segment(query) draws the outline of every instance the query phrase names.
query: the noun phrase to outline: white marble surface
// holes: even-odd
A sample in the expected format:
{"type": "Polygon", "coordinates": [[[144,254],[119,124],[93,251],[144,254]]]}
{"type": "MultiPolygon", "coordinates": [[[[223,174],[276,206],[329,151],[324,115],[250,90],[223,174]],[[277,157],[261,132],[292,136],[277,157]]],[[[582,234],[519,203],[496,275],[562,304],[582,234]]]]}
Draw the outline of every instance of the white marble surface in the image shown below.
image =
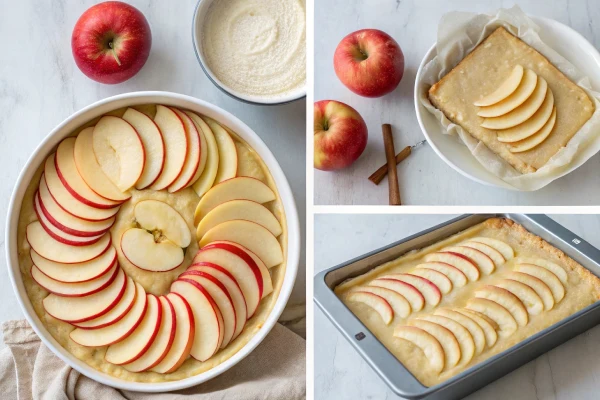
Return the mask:
{"type": "MultiPolygon", "coordinates": [[[[600,8],[596,0],[554,0],[550,2],[539,0],[503,1],[453,0],[317,0],[315,6],[315,101],[327,99],[339,100],[352,106],[363,116],[369,129],[369,141],[365,152],[350,168],[334,173],[315,170],[315,204],[387,204],[388,197],[387,179],[376,187],[366,178],[385,162],[381,127],[382,123],[392,123],[396,151],[424,139],[416,119],[413,98],[414,81],[417,69],[426,52],[436,40],[438,22],[444,13],[455,10],[477,12],[491,12],[500,7],[510,7],[516,3],[527,13],[554,19],[572,27],[598,48],[600,44],[600,8]],[[405,74],[398,88],[392,93],[378,99],[367,99],[350,92],[336,77],[333,67],[333,54],[340,40],[349,33],[362,28],[376,28],[386,32],[396,39],[403,51],[405,58],[405,74]]],[[[471,204],[492,205],[591,205],[600,203],[600,177],[597,173],[600,167],[600,155],[596,155],[576,171],[533,193],[522,193],[483,186],[464,177],[449,167],[428,145],[415,151],[398,169],[400,188],[404,204],[461,205],[471,204]]]]}
{"type": "MultiPolygon", "coordinates": [[[[556,348],[469,396],[469,400],[488,400],[495,399],[528,400],[532,399],[543,400],[598,399],[600,388],[598,373],[600,366],[600,326],[597,326],[556,348]]],[[[333,215],[317,214],[315,218],[315,273],[363,254],[455,217],[454,215],[333,215]]],[[[315,399],[389,399],[398,398],[382,381],[315,305],[315,362],[315,399]]],[[[558,222],[596,247],[600,247],[600,215],[550,215],[558,222]]]]}
{"type": "MultiPolygon", "coordinates": [[[[143,12],[152,27],[153,43],[149,59],[139,74],[123,84],[108,86],[97,83],[84,76],[75,65],[71,52],[71,32],[79,16],[96,1],[57,0],[50,1],[21,0],[17,1],[0,0],[0,35],[3,39],[3,49],[0,53],[0,192],[0,250],[3,254],[0,272],[0,322],[23,317],[4,267],[4,232],[7,207],[17,176],[35,147],[55,126],[74,112],[98,100],[121,93],[145,90],[164,90],[194,96],[217,105],[237,116],[255,131],[271,149],[286,174],[293,190],[303,231],[305,224],[305,116],[306,102],[302,100],[288,105],[271,107],[248,105],[237,101],[224,94],[207,79],[195,57],[191,37],[193,13],[196,1],[126,0],[143,12]]],[[[304,249],[295,288],[290,303],[305,302],[305,286],[304,249]]]]}

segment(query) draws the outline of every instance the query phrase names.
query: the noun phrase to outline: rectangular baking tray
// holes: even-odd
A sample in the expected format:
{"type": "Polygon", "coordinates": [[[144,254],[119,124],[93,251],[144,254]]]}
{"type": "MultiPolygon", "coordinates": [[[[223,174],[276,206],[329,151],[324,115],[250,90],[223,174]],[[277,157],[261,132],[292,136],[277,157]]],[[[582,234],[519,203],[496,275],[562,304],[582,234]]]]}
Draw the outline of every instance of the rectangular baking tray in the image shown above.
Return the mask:
{"type": "Polygon", "coordinates": [[[545,215],[499,214],[477,214],[461,216],[321,272],[314,277],[314,301],[323,312],[363,358],[395,393],[407,399],[448,400],[461,398],[477,390],[596,325],[600,322],[600,301],[595,303],[541,331],[510,348],[490,358],[435,386],[427,387],[421,384],[342,302],[333,291],[336,286],[346,280],[363,274],[377,266],[394,259],[412,250],[421,249],[493,217],[509,218],[564,252],[595,275],[600,277],[600,251],[576,235],[545,215]]]}

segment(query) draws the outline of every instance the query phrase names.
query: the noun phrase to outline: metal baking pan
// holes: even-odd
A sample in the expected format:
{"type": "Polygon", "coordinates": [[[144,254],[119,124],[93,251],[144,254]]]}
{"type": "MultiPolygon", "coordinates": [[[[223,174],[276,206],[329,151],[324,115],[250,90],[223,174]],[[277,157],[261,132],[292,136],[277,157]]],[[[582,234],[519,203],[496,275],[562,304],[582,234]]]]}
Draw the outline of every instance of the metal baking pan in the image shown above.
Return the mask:
{"type": "Polygon", "coordinates": [[[541,331],[510,348],[490,358],[435,386],[427,387],[421,384],[342,302],[333,291],[336,286],[347,279],[361,275],[377,266],[394,259],[412,250],[424,248],[492,217],[502,217],[511,219],[564,252],[595,275],[600,277],[600,251],[545,215],[497,214],[478,214],[461,216],[321,272],[314,277],[314,301],[365,360],[395,393],[408,399],[459,399],[477,390],[543,354],[544,353],[600,323],[600,301],[541,331]]]}

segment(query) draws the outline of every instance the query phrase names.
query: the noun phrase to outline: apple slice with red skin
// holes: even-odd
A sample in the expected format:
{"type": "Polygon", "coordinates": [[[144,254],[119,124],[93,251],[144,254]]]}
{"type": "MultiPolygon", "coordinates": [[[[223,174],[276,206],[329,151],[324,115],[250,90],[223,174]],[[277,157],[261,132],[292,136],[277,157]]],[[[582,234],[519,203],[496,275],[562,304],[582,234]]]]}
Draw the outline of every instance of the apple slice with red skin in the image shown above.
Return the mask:
{"type": "Polygon", "coordinates": [[[46,276],[34,265],[31,267],[31,275],[35,282],[49,292],[64,297],[79,297],[91,295],[105,289],[117,276],[119,267],[117,262],[115,262],[111,269],[106,273],[95,279],[84,282],[66,283],[55,280],[46,276]]]}
{"type": "Polygon", "coordinates": [[[181,120],[183,124],[187,140],[188,148],[185,161],[180,174],[177,178],[167,189],[169,193],[175,193],[185,188],[194,182],[193,180],[196,176],[200,162],[202,149],[199,134],[195,125],[189,117],[178,109],[170,107],[171,110],[176,113],[181,120]]]}
{"type": "MultiPolygon", "coordinates": [[[[212,149],[209,148],[206,131],[209,130],[216,147],[216,141],[212,132],[206,123],[201,118],[190,112],[179,110],[185,114],[192,122],[198,134],[200,141],[200,160],[196,172],[186,187],[194,187],[194,191],[197,183],[200,179],[208,165],[209,153],[212,149]]],[[[215,147],[214,151],[218,153],[218,148],[215,147]]],[[[217,161],[217,168],[218,166],[218,159],[217,161]]],[[[199,195],[197,196],[201,197],[203,196],[199,195]]]]}
{"type": "Polygon", "coordinates": [[[475,292],[475,296],[493,301],[501,305],[509,311],[519,326],[525,326],[529,320],[527,311],[524,305],[519,298],[509,291],[500,287],[489,285],[485,285],[475,292]]]}
{"type": "Polygon", "coordinates": [[[452,309],[452,310],[471,319],[481,328],[484,333],[486,343],[489,348],[493,347],[497,341],[498,337],[496,330],[497,324],[490,319],[486,316],[482,314],[472,310],[459,308],[452,309]]]}
{"type": "Polygon", "coordinates": [[[565,295],[565,290],[560,280],[554,273],[547,269],[543,267],[537,265],[529,264],[517,264],[515,268],[516,271],[530,275],[536,277],[544,282],[550,289],[552,293],[555,303],[559,303],[563,299],[565,295]]]}
{"type": "Polygon", "coordinates": [[[38,220],[29,224],[26,229],[26,234],[27,240],[36,253],[49,260],[66,264],[79,263],[91,260],[99,256],[106,251],[111,244],[111,237],[109,233],[105,234],[99,241],[90,245],[82,246],[72,246],[59,242],[50,236],[44,229],[38,220]]]}
{"type": "Polygon", "coordinates": [[[478,237],[471,239],[471,241],[485,244],[495,249],[502,254],[506,261],[514,257],[514,251],[510,245],[500,240],[486,237],[478,237]]]}
{"type": "Polygon", "coordinates": [[[503,255],[499,251],[492,247],[486,244],[479,242],[471,241],[459,244],[462,246],[470,247],[478,250],[482,252],[492,259],[492,260],[497,267],[503,265],[506,261],[503,255]]]}
{"type": "Polygon", "coordinates": [[[223,340],[220,348],[225,348],[231,341],[236,330],[236,325],[237,319],[232,298],[227,289],[218,279],[209,274],[197,270],[195,271],[190,271],[181,275],[180,278],[184,279],[193,280],[202,285],[216,303],[223,318],[224,324],[223,340]]]}
{"type": "Polygon", "coordinates": [[[374,286],[386,288],[394,291],[402,295],[407,299],[411,306],[412,312],[420,311],[425,306],[425,299],[420,291],[412,285],[398,279],[390,278],[377,278],[369,283],[370,286],[374,286]]]}
{"type": "Polygon", "coordinates": [[[109,311],[105,314],[97,318],[87,321],[72,323],[76,327],[84,329],[97,329],[114,324],[126,315],[130,311],[134,304],[137,294],[137,285],[130,276],[128,277],[124,294],[117,304],[109,311]]]}
{"type": "Polygon", "coordinates": [[[187,302],[190,305],[194,319],[194,338],[192,347],[190,352],[191,356],[200,361],[205,361],[212,357],[219,349],[222,343],[224,331],[223,326],[223,320],[217,305],[205,289],[198,283],[192,280],[182,279],[178,279],[171,284],[171,291],[180,294],[187,302]]]}
{"type": "Polygon", "coordinates": [[[419,319],[413,319],[409,321],[409,325],[417,327],[427,332],[436,338],[441,345],[444,351],[445,361],[445,369],[447,370],[452,368],[457,365],[461,357],[461,352],[459,344],[453,333],[448,329],[436,323],[419,319]]]}
{"type": "Polygon", "coordinates": [[[422,350],[430,365],[435,372],[439,373],[444,369],[445,359],[444,351],[440,343],[434,336],[422,329],[412,326],[397,326],[394,330],[394,336],[411,342],[422,350]]]}
{"type": "Polygon", "coordinates": [[[181,275],[182,277],[195,272],[193,271],[199,271],[211,275],[220,281],[227,289],[232,300],[236,314],[236,328],[233,335],[233,339],[237,338],[242,331],[249,316],[247,311],[245,299],[242,291],[234,276],[222,267],[208,262],[201,262],[192,265],[181,275]]]}
{"type": "Polygon", "coordinates": [[[515,280],[509,279],[502,279],[494,285],[507,290],[520,299],[530,315],[539,315],[544,309],[544,303],[540,297],[532,288],[525,284],[515,280]]]}
{"type": "Polygon", "coordinates": [[[406,318],[411,312],[411,308],[410,304],[405,297],[394,291],[386,288],[374,286],[362,286],[356,289],[359,291],[371,293],[383,298],[389,303],[392,308],[394,315],[402,318],[406,318]]]}
{"type": "MultiPolygon", "coordinates": [[[[158,298],[162,312],[160,321],[158,325],[158,331],[154,339],[150,341],[150,347],[138,358],[130,363],[122,364],[125,369],[132,372],[140,372],[148,370],[157,365],[167,354],[173,342],[177,328],[175,311],[170,301],[163,295],[158,298]]],[[[131,336],[123,342],[110,346],[117,351],[119,351],[119,346],[127,350],[128,341],[134,341],[131,336]]],[[[136,329],[141,330],[142,325],[136,329]]],[[[137,334],[137,331],[131,335],[137,334]]]]}
{"type": "Polygon", "coordinates": [[[459,364],[464,365],[470,362],[475,354],[475,343],[471,334],[464,326],[452,319],[441,315],[424,315],[417,318],[440,325],[450,331],[455,337],[459,344],[461,357],[459,363],[459,364]]]}
{"type": "Polygon", "coordinates": [[[539,258],[533,258],[519,257],[513,261],[517,264],[529,264],[534,265],[545,268],[556,276],[560,280],[562,284],[567,285],[568,281],[568,275],[565,269],[559,265],[545,259],[539,258]]]}
{"type": "Polygon", "coordinates": [[[436,270],[428,268],[419,268],[410,272],[411,274],[419,276],[424,278],[436,285],[442,294],[447,294],[452,290],[453,286],[452,282],[447,276],[440,272],[436,270]]]}
{"type": "Polygon", "coordinates": [[[170,271],[180,266],[184,259],[184,250],[169,240],[157,243],[153,234],[144,229],[134,228],[130,228],[122,234],[120,245],[123,254],[130,263],[139,268],[144,270],[156,272],[163,272],[170,271]]]}
{"type": "Polygon", "coordinates": [[[418,289],[422,294],[428,304],[435,306],[441,302],[442,294],[438,287],[430,281],[424,278],[419,276],[406,273],[400,273],[396,274],[391,274],[381,277],[386,278],[397,279],[407,283],[418,289]]]}
{"type": "Polygon", "coordinates": [[[474,342],[475,348],[475,353],[480,354],[485,348],[486,344],[486,340],[484,332],[480,325],[476,323],[473,319],[467,316],[449,308],[442,307],[438,308],[434,311],[434,315],[438,315],[454,320],[468,330],[474,342]]]}
{"type": "Polygon", "coordinates": [[[468,283],[468,279],[466,275],[460,270],[452,265],[442,262],[426,262],[416,266],[416,269],[429,269],[437,271],[445,275],[452,283],[453,287],[462,287],[468,283]]]}
{"type": "Polygon", "coordinates": [[[115,217],[102,221],[87,221],[74,216],[68,213],[59,206],[52,197],[47,187],[44,175],[43,174],[40,180],[38,189],[40,206],[40,210],[52,225],[64,232],[75,236],[88,237],[92,237],[104,234],[112,227],[116,219],[115,217]]]}
{"type": "Polygon", "coordinates": [[[534,276],[525,273],[517,272],[509,272],[506,276],[507,279],[511,279],[524,284],[532,288],[541,299],[543,303],[545,310],[551,310],[555,304],[554,297],[552,292],[546,283],[540,279],[534,276]]]}
{"type": "Polygon", "coordinates": [[[45,275],[54,280],[67,283],[84,282],[92,280],[106,273],[117,261],[117,254],[114,247],[110,246],[107,250],[99,256],[89,261],[75,264],[64,264],[51,261],[42,257],[32,249],[30,251],[30,256],[34,265],[45,275]]]}
{"type": "Polygon", "coordinates": [[[68,191],[78,200],[91,207],[102,209],[111,209],[119,206],[121,202],[110,200],[99,195],[90,188],[79,173],[76,166],[74,155],[74,151],[76,139],[75,137],[70,137],[63,140],[59,145],[56,152],[55,161],[55,166],[58,177],[68,191]]]}
{"type": "Polygon", "coordinates": [[[466,257],[470,260],[475,263],[480,272],[486,275],[493,273],[495,269],[495,265],[491,258],[484,253],[476,249],[470,247],[464,246],[452,246],[444,249],[444,251],[460,254],[466,257]]]}
{"type": "Polygon", "coordinates": [[[425,261],[430,262],[441,262],[452,265],[462,271],[467,277],[470,281],[474,281],[478,280],[480,276],[480,272],[473,261],[467,257],[461,254],[457,253],[441,251],[439,252],[429,254],[425,257],[425,261]]]}
{"type": "Polygon", "coordinates": [[[90,320],[102,316],[111,310],[121,299],[125,291],[127,282],[125,273],[119,268],[118,277],[107,287],[103,290],[90,296],[78,297],[64,297],[51,294],[46,297],[43,301],[43,305],[46,312],[53,317],[66,322],[75,323],[90,320]]]}
{"type": "Polygon", "coordinates": [[[379,314],[383,321],[384,325],[389,325],[393,319],[394,315],[393,310],[389,303],[384,298],[380,296],[370,292],[360,291],[360,288],[348,294],[347,300],[351,301],[356,302],[364,304],[368,306],[379,314]]]}
{"type": "Polygon", "coordinates": [[[237,150],[233,140],[227,131],[216,121],[203,115],[203,119],[213,132],[218,147],[219,157],[219,165],[215,181],[217,183],[236,177],[238,162],[237,150]]]}
{"type": "Polygon", "coordinates": [[[90,347],[97,347],[110,345],[121,341],[128,337],[140,324],[147,310],[148,304],[148,297],[144,289],[139,283],[135,283],[136,287],[136,293],[134,302],[131,308],[124,316],[113,323],[100,328],[88,329],[77,328],[70,333],[70,338],[75,342],[83,346],[90,347]]]}
{"type": "Polygon", "coordinates": [[[157,105],[156,113],[154,120],[162,133],[165,146],[165,161],[164,166],[160,174],[150,188],[154,190],[161,190],[165,189],[173,183],[182,173],[188,150],[188,145],[185,129],[181,119],[171,108],[161,105],[157,105]]]}
{"type": "Polygon", "coordinates": [[[505,337],[513,334],[518,329],[518,324],[513,316],[505,307],[494,301],[482,298],[473,298],[468,301],[466,308],[483,314],[494,321],[500,327],[500,335],[505,337]]]}
{"type": "Polygon", "coordinates": [[[189,355],[193,343],[195,332],[195,325],[192,310],[186,300],[180,295],[176,293],[168,293],[165,297],[171,304],[173,308],[175,317],[175,334],[171,345],[167,353],[161,361],[156,365],[150,368],[151,371],[165,374],[173,372],[179,368],[189,355]]]}
{"type": "Polygon", "coordinates": [[[201,174],[193,185],[194,190],[200,198],[213,186],[218,171],[219,163],[219,150],[216,140],[212,131],[205,121],[196,114],[189,111],[184,111],[193,121],[198,131],[201,135],[202,151],[201,156],[207,159],[203,161],[201,158],[201,167],[203,170],[201,174]]]}
{"type": "Polygon", "coordinates": [[[188,226],[185,220],[177,210],[165,202],[157,200],[142,200],[137,203],[134,208],[134,216],[138,224],[144,229],[148,231],[160,230],[163,236],[167,237],[173,243],[182,248],[188,247],[192,239],[192,235],[188,226]]]}

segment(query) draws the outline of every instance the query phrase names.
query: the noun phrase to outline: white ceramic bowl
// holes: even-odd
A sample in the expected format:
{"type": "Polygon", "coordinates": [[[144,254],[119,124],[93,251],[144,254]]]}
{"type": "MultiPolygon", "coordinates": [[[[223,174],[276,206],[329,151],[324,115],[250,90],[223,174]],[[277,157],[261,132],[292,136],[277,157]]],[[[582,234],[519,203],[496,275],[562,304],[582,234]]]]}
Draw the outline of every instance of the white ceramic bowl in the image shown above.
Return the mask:
{"type": "MultiPolygon", "coordinates": [[[[418,69],[416,77],[414,97],[417,119],[424,135],[437,155],[456,171],[474,181],[487,185],[512,190],[518,190],[491,173],[482,166],[472,155],[466,146],[453,137],[444,133],[444,129],[435,118],[419,101],[418,93],[426,89],[425,84],[421,82],[423,69],[425,65],[433,59],[437,54],[435,43],[425,55],[418,69]]],[[[539,33],[542,40],[577,67],[581,72],[589,77],[595,91],[600,87],[600,54],[586,39],[573,29],[557,21],[540,17],[530,17],[541,29],[539,33]]],[[[577,168],[573,168],[565,173],[570,172],[577,168]]]]}
{"type": "Polygon", "coordinates": [[[220,89],[227,94],[236,99],[247,103],[261,105],[279,105],[295,101],[300,99],[306,97],[306,87],[300,88],[286,96],[268,98],[250,95],[242,93],[231,88],[216,77],[209,67],[205,59],[202,46],[202,25],[209,7],[213,0],[199,0],[196,6],[192,23],[192,38],[195,52],[198,60],[207,77],[220,89]]]}
{"type": "Polygon", "coordinates": [[[18,179],[10,201],[6,227],[6,251],[9,275],[16,295],[28,321],[46,346],[65,362],[78,371],[90,378],[107,385],[121,389],[145,392],[161,392],[181,389],[197,385],[217,376],[232,367],[249,354],[266,336],[275,324],[282,312],[292,291],[297,272],[300,253],[300,231],[297,211],[291,189],[284,174],[274,156],[255,132],[233,115],[215,106],[195,98],[174,93],[153,91],[127,93],[105,99],[88,106],[72,115],[55,128],[39,145],[27,162],[18,179]],[[281,291],[273,309],[260,330],[243,348],[230,358],[213,369],[192,377],[177,381],[162,383],[144,383],[125,381],[98,371],[75,357],[62,347],[48,332],[34,311],[22,281],[18,258],[17,230],[21,205],[26,189],[37,169],[63,138],[75,129],[92,119],[112,110],[132,105],[150,103],[164,104],[191,110],[208,116],[229,127],[249,144],[260,156],[270,171],[280,194],[286,215],[288,236],[287,266],[281,291]]]}

